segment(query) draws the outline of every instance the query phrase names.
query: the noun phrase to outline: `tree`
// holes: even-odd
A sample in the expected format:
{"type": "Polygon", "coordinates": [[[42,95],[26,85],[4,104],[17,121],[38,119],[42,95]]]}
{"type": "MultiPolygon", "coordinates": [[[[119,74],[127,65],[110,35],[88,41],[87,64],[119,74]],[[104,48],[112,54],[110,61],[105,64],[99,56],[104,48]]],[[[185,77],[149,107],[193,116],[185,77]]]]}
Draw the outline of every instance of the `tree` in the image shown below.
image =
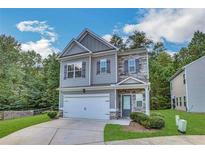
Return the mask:
{"type": "Polygon", "coordinates": [[[163,43],[161,42],[157,42],[156,44],[155,42],[153,49],[153,53],[157,55],[162,52],[166,50],[166,48],[165,48],[163,43]]]}
{"type": "Polygon", "coordinates": [[[152,41],[145,36],[147,35],[143,32],[135,31],[133,35],[129,36],[127,43],[130,44],[130,48],[133,49],[137,48],[148,47],[151,43],[152,45],[152,41]]]}
{"type": "Polygon", "coordinates": [[[121,50],[124,50],[125,48],[125,44],[123,42],[122,38],[119,36],[115,34],[114,34],[111,39],[110,42],[112,44],[121,50]]]}
{"type": "Polygon", "coordinates": [[[170,108],[170,93],[169,80],[168,80],[174,72],[173,61],[172,57],[166,52],[165,51],[161,51],[157,56],[155,55],[151,55],[149,59],[150,76],[151,88],[151,108],[153,109],[157,109],[170,108]]]}
{"type": "Polygon", "coordinates": [[[59,92],[58,93],[57,89],[59,86],[59,75],[60,65],[58,60],[57,59],[58,54],[53,53],[53,54],[48,56],[48,58],[44,59],[43,63],[44,73],[44,78],[46,85],[43,98],[43,102],[46,102],[51,106],[57,107],[58,106],[59,92]]]}
{"type": "Polygon", "coordinates": [[[47,59],[42,60],[42,57],[34,51],[27,51],[25,52],[21,51],[20,45],[14,38],[10,36],[0,35],[0,96],[0,110],[14,110],[31,109],[47,107],[53,106],[57,106],[58,98],[58,91],[57,91],[59,79],[59,63],[57,60],[57,54],[49,55],[47,59]]]}
{"type": "Polygon", "coordinates": [[[193,37],[188,45],[188,47],[187,48],[183,47],[174,57],[174,61],[175,69],[177,70],[181,68],[181,67],[186,65],[199,58],[205,55],[205,34],[201,32],[197,31],[196,31],[193,36],[193,37]]]}

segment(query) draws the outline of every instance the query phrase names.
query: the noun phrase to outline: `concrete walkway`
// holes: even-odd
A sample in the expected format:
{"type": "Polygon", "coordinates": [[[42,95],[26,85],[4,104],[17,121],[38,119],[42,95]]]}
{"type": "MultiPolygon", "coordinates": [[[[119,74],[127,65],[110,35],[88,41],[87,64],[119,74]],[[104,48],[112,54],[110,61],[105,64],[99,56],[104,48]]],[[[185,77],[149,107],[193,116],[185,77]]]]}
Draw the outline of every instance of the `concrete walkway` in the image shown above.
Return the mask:
{"type": "Polygon", "coordinates": [[[115,141],[107,142],[104,144],[113,145],[205,145],[205,135],[186,135],[188,136],[183,135],[181,136],[173,136],[157,137],[149,138],[133,139],[127,140],[115,141]]]}
{"type": "Polygon", "coordinates": [[[4,144],[25,145],[47,145],[52,144],[56,145],[77,144],[103,144],[104,137],[103,135],[104,127],[107,121],[82,119],[59,119],[55,120],[36,125],[20,130],[9,135],[1,139],[0,140],[0,144],[4,144]]]}

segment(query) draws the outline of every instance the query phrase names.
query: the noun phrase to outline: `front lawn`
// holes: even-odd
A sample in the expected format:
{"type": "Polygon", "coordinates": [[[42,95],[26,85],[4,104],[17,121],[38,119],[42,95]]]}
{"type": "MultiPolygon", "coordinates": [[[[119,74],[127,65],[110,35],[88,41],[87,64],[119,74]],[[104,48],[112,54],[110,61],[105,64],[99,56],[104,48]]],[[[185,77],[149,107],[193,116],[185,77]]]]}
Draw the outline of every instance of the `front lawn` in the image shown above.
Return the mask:
{"type": "Polygon", "coordinates": [[[0,138],[12,133],[23,128],[28,127],[32,125],[38,124],[44,122],[48,121],[51,119],[46,115],[48,114],[42,114],[40,115],[39,115],[27,117],[20,118],[9,120],[0,121],[0,138]]]}
{"type": "Polygon", "coordinates": [[[122,126],[114,124],[107,124],[104,130],[104,139],[105,141],[120,140],[130,139],[139,138],[151,137],[160,136],[166,136],[177,135],[181,134],[177,131],[177,128],[175,124],[175,115],[180,115],[180,118],[187,120],[187,130],[186,134],[191,135],[200,135],[205,134],[205,114],[193,113],[184,112],[180,111],[172,110],[157,110],[151,112],[158,112],[164,115],[165,123],[165,127],[162,129],[158,131],[154,132],[132,132],[124,131],[122,128],[122,126]]]}

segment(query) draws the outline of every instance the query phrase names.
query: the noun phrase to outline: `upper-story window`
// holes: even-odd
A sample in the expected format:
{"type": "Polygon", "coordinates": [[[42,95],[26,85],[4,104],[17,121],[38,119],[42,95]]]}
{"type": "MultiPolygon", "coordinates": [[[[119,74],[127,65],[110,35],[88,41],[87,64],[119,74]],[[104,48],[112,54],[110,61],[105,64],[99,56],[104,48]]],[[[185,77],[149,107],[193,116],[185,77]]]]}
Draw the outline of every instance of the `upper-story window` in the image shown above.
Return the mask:
{"type": "Polygon", "coordinates": [[[134,58],[130,59],[124,60],[124,73],[127,74],[132,73],[130,74],[137,73],[140,71],[140,66],[139,61],[140,63],[139,59],[132,59],[134,58]]]}
{"type": "Polygon", "coordinates": [[[74,63],[68,64],[64,66],[64,79],[69,78],[76,78],[85,77],[85,70],[86,62],[76,62],[74,63]]]}
{"type": "Polygon", "coordinates": [[[100,62],[100,73],[104,73],[107,72],[107,60],[105,59],[101,59],[100,62]]]}
{"type": "Polygon", "coordinates": [[[97,74],[100,74],[111,73],[110,68],[111,70],[110,66],[111,68],[110,64],[110,60],[108,59],[102,59],[98,61],[97,62],[97,74]]]}
{"type": "Polygon", "coordinates": [[[135,66],[136,62],[135,64],[135,59],[129,59],[128,62],[128,71],[131,73],[136,72],[136,64],[135,66]]]}
{"type": "Polygon", "coordinates": [[[74,76],[74,64],[70,64],[67,66],[68,68],[67,74],[68,73],[67,77],[69,78],[73,78],[74,76]]]}

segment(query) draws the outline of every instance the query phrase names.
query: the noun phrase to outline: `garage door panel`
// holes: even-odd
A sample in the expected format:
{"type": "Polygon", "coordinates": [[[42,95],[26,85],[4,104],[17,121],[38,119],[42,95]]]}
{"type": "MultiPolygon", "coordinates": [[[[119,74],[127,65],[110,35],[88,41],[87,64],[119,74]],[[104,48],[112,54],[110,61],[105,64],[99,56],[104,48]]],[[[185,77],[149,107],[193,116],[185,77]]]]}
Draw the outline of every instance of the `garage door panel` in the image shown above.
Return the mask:
{"type": "Polygon", "coordinates": [[[109,119],[109,95],[106,96],[102,95],[103,96],[99,95],[91,95],[85,96],[87,95],[79,96],[71,95],[73,96],[64,96],[64,117],[70,117],[81,118],[100,119],[109,119]]]}

